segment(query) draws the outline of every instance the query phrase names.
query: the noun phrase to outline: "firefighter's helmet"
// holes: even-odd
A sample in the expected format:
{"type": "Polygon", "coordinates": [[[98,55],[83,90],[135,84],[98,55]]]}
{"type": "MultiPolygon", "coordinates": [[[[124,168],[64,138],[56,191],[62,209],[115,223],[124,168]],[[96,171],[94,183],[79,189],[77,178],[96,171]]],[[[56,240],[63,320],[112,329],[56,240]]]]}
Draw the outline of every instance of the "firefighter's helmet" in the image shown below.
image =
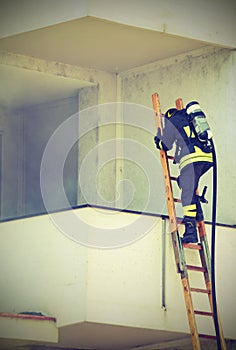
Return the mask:
{"type": "Polygon", "coordinates": [[[165,114],[166,119],[167,118],[171,118],[177,111],[177,109],[175,108],[170,108],[170,110],[169,108],[165,114]]]}

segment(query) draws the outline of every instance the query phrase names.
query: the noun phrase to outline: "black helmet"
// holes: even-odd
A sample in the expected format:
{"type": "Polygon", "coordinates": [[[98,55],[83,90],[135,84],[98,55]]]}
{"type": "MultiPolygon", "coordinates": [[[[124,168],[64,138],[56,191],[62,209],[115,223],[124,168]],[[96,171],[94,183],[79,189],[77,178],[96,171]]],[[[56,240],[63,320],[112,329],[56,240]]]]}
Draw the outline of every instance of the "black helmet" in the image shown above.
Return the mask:
{"type": "Polygon", "coordinates": [[[171,108],[167,110],[164,116],[164,117],[169,118],[173,116],[177,111],[177,109],[175,108],[171,108]]]}

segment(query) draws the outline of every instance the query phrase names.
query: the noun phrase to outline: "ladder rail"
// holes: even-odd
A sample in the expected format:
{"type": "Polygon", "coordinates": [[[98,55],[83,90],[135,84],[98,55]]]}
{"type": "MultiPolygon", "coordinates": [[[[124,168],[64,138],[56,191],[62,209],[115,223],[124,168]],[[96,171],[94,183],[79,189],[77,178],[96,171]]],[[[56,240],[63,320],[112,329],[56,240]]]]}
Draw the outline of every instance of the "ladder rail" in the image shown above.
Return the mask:
{"type": "MultiPolygon", "coordinates": [[[[207,241],[206,234],[204,236],[200,237],[202,244],[203,248],[202,252],[198,252],[200,253],[200,258],[203,266],[205,266],[207,270],[207,273],[204,273],[204,277],[206,288],[208,291],[208,296],[210,307],[213,316],[214,318],[213,310],[214,312],[212,297],[212,292],[211,271],[211,266],[209,257],[210,255],[207,241]]],[[[219,313],[217,315],[219,325],[219,329],[220,339],[222,350],[226,350],[226,343],[224,337],[222,325],[221,325],[219,313]]],[[[203,228],[205,229],[204,225],[203,224],[203,228]]]]}
{"type": "MultiPolygon", "coordinates": [[[[170,175],[169,160],[173,160],[174,156],[169,156],[166,151],[160,149],[160,157],[164,178],[164,182],[167,204],[168,208],[169,224],[177,270],[181,277],[182,284],[189,325],[193,348],[195,350],[201,350],[200,338],[208,338],[215,339],[215,336],[210,335],[198,334],[197,323],[195,315],[208,316],[213,317],[212,289],[211,278],[211,258],[207,240],[207,236],[204,221],[201,221],[197,226],[200,239],[200,244],[182,244],[178,231],[178,222],[176,217],[175,202],[180,202],[182,201],[173,197],[172,181],[176,181],[178,179],[170,175]],[[194,307],[191,292],[202,293],[207,293],[210,306],[210,312],[204,311],[194,310],[194,307]],[[188,270],[194,270],[203,273],[206,289],[200,288],[191,288],[188,275],[188,270]],[[194,249],[199,252],[201,267],[189,265],[186,263],[184,250],[185,248],[194,249]]],[[[161,111],[159,93],[153,93],[152,98],[153,106],[157,130],[162,134],[164,124],[161,111]]],[[[226,345],[221,324],[219,323],[219,327],[222,350],[226,350],[226,345]]],[[[175,102],[177,109],[183,109],[183,102],[181,98],[178,98],[175,102]]]]}
{"type": "MultiPolygon", "coordinates": [[[[173,192],[171,180],[169,174],[170,172],[169,167],[169,163],[168,158],[173,159],[173,157],[168,156],[164,150],[160,150],[160,157],[161,165],[163,170],[164,178],[164,184],[167,202],[169,221],[170,230],[172,237],[172,241],[173,245],[176,264],[177,272],[180,272],[183,268],[182,257],[179,252],[180,252],[180,244],[178,230],[178,225],[176,215],[175,206],[173,200],[173,192]]],[[[159,94],[155,92],[152,96],[153,107],[154,111],[155,120],[157,131],[159,128],[162,134],[163,128],[163,122],[161,121],[162,117],[161,111],[159,94]]]]}
{"type": "MultiPolygon", "coordinates": [[[[172,242],[175,258],[177,268],[177,272],[181,273],[181,278],[183,289],[186,308],[189,322],[189,326],[194,350],[201,350],[199,337],[197,331],[197,326],[195,317],[188,276],[182,245],[180,241],[178,230],[178,225],[176,217],[175,205],[174,203],[172,186],[170,176],[169,164],[168,160],[174,158],[168,156],[164,150],[160,150],[160,158],[164,176],[164,184],[168,209],[170,232],[171,232],[172,242]]],[[[161,118],[161,114],[160,103],[159,95],[156,93],[152,95],[153,108],[155,115],[155,119],[157,128],[161,125],[162,127],[161,121],[157,121],[158,117],[161,118]]]]}

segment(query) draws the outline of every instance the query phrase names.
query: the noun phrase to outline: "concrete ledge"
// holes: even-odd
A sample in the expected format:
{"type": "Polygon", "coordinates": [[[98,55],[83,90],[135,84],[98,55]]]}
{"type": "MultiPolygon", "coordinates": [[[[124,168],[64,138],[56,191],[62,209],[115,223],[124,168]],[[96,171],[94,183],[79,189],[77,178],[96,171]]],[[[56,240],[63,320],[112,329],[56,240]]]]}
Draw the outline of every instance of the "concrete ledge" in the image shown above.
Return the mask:
{"type": "Polygon", "coordinates": [[[10,339],[25,340],[48,342],[57,343],[58,341],[58,330],[56,326],[56,319],[53,317],[42,316],[27,314],[1,313],[0,314],[0,338],[10,339]]]}

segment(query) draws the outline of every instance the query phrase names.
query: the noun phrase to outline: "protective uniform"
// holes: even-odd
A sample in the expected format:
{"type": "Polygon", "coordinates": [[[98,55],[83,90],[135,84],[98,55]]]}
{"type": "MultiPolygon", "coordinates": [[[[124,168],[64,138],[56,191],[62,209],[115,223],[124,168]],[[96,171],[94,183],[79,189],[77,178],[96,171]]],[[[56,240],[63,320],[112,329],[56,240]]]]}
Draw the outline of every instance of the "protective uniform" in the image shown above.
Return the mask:
{"type": "Polygon", "coordinates": [[[179,163],[180,174],[178,181],[179,186],[182,190],[181,197],[184,215],[185,232],[183,238],[183,243],[197,242],[198,240],[196,226],[196,222],[204,220],[199,197],[196,193],[199,183],[200,177],[210,169],[213,164],[213,159],[211,147],[207,142],[201,142],[198,138],[195,131],[190,123],[185,109],[179,110],[172,108],[167,111],[164,117],[164,129],[162,135],[159,129],[154,139],[157,149],[168,151],[176,144],[175,163],[179,163]]]}

